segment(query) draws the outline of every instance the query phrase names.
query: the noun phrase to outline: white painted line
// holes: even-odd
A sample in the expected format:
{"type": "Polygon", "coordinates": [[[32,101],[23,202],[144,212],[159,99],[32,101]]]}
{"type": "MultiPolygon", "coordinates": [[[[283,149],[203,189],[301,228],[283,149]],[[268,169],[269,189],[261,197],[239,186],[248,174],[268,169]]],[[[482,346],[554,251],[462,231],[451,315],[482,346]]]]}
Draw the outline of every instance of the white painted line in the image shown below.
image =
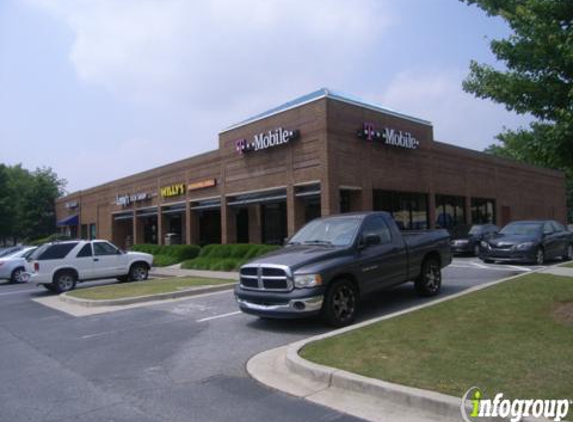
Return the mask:
{"type": "Polygon", "coordinates": [[[233,312],[225,314],[209,317],[204,318],[199,320],[196,321],[198,322],[203,322],[212,320],[217,319],[233,316],[243,313],[240,311],[235,311],[237,312],[233,312]]]}
{"type": "Polygon", "coordinates": [[[520,270],[526,272],[532,272],[533,270],[527,267],[522,267],[510,265],[508,265],[505,267],[512,268],[518,270],[520,270]]]}
{"type": "Polygon", "coordinates": [[[35,291],[33,290],[28,289],[26,290],[21,290],[8,292],[2,293],[0,293],[0,296],[6,296],[10,295],[26,293],[26,292],[30,293],[35,291]]]}
{"type": "Polygon", "coordinates": [[[483,264],[476,262],[472,262],[472,264],[476,267],[484,269],[488,269],[489,267],[483,264]]]}

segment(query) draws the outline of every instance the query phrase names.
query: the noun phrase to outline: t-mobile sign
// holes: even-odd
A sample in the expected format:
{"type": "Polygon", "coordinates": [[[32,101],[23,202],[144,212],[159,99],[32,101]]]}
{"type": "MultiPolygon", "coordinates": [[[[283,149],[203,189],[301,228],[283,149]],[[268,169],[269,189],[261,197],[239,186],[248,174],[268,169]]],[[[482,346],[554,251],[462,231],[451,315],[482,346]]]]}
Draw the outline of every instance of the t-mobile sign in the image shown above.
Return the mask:
{"type": "Polygon", "coordinates": [[[415,149],[419,148],[419,141],[408,132],[401,131],[386,127],[381,131],[377,130],[373,123],[364,122],[362,128],[357,133],[358,137],[367,141],[384,140],[384,144],[407,149],[415,149]]]}
{"type": "Polygon", "coordinates": [[[239,139],[235,141],[235,147],[236,151],[242,154],[249,152],[267,149],[288,143],[293,140],[297,139],[300,135],[299,130],[286,130],[281,127],[277,129],[266,132],[267,133],[262,132],[256,135],[251,142],[246,139],[239,139]]]}

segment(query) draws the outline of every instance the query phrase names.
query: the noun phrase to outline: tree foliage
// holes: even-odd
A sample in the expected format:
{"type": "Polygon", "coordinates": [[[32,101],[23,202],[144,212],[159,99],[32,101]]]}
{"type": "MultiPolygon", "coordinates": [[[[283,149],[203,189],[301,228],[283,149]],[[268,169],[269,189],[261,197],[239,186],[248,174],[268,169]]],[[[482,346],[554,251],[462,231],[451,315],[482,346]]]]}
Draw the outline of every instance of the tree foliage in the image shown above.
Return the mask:
{"type": "Polygon", "coordinates": [[[512,32],[507,38],[490,42],[492,53],[505,65],[504,69],[496,69],[490,65],[471,62],[469,75],[462,85],[464,89],[480,98],[489,99],[505,105],[508,110],[523,114],[529,114],[536,119],[527,127],[516,130],[506,130],[497,137],[501,144],[491,146],[485,151],[533,164],[565,170],[568,180],[568,199],[570,210],[573,205],[573,0],[460,0],[468,4],[478,6],[490,16],[498,16],[506,21],[512,32]]]}
{"type": "Polygon", "coordinates": [[[9,166],[0,163],[0,241],[4,242],[8,239],[15,241],[38,238],[52,234],[55,228],[55,200],[64,194],[65,180],[59,179],[56,173],[51,168],[38,168],[32,172],[25,169],[20,165],[9,166]]]}

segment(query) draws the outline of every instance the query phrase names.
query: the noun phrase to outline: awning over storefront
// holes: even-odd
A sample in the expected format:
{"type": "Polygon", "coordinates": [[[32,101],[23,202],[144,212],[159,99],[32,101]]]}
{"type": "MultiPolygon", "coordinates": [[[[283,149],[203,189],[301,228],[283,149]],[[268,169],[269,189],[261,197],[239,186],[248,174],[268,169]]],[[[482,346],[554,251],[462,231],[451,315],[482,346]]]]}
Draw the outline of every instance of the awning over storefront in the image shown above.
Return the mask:
{"type": "Polygon", "coordinates": [[[197,211],[201,211],[212,210],[220,209],[221,205],[221,199],[219,198],[212,198],[208,199],[191,202],[191,210],[197,211]]]}
{"type": "Polygon", "coordinates": [[[133,219],[133,211],[131,211],[127,212],[117,213],[113,215],[114,221],[128,220],[133,219]]]}
{"type": "Polygon", "coordinates": [[[252,204],[259,204],[275,202],[282,202],[286,201],[286,189],[282,189],[278,190],[268,191],[245,194],[237,195],[229,198],[228,206],[240,206],[252,204]]]}
{"type": "Polygon", "coordinates": [[[65,226],[77,226],[79,223],[79,215],[75,215],[69,216],[63,219],[60,220],[55,224],[60,227],[65,226]]]}

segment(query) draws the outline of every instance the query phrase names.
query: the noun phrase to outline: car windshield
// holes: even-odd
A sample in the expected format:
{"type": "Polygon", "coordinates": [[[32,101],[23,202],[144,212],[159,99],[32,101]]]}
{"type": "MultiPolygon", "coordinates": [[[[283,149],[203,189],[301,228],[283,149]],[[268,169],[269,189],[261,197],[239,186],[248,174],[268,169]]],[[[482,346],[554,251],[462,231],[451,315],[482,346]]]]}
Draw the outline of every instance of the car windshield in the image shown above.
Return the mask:
{"type": "Polygon", "coordinates": [[[483,230],[483,227],[478,225],[473,225],[469,231],[468,233],[472,235],[476,235],[480,234],[483,230]]]}
{"type": "Polygon", "coordinates": [[[533,222],[529,223],[512,223],[504,227],[500,232],[501,234],[510,235],[537,235],[541,233],[542,223],[536,223],[533,222]]]}
{"type": "Polygon", "coordinates": [[[31,254],[36,248],[26,248],[21,250],[12,253],[3,257],[8,259],[15,258],[25,258],[31,254]]]}
{"type": "Polygon", "coordinates": [[[315,220],[309,223],[305,226],[291,238],[288,244],[310,244],[338,246],[348,246],[353,242],[357,234],[362,218],[358,217],[338,217],[321,220],[315,220]]]}

